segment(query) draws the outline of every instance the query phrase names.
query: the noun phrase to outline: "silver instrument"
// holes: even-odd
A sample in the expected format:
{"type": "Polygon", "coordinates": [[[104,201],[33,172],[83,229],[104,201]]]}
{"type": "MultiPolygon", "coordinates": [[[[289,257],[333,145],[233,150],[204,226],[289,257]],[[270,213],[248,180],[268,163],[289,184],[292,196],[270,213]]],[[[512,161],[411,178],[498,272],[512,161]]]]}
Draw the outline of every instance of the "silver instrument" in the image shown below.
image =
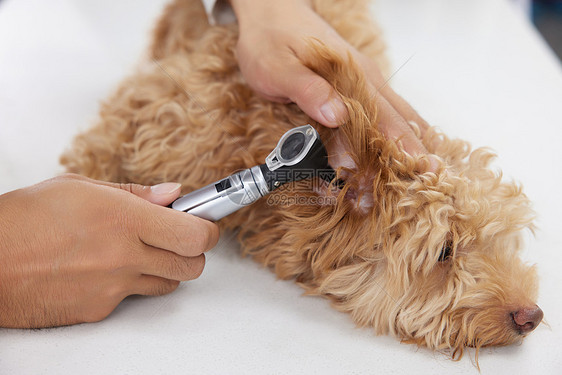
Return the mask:
{"type": "Polygon", "coordinates": [[[292,129],[284,134],[273,151],[268,156],[265,163],[233,174],[223,179],[192,192],[179,198],[171,204],[171,208],[189,213],[208,220],[216,221],[256,201],[285,183],[311,177],[310,173],[308,174],[294,172],[305,170],[310,171],[321,170],[325,173],[319,177],[329,180],[335,178],[335,172],[328,165],[326,151],[317,131],[309,124],[292,129]]]}

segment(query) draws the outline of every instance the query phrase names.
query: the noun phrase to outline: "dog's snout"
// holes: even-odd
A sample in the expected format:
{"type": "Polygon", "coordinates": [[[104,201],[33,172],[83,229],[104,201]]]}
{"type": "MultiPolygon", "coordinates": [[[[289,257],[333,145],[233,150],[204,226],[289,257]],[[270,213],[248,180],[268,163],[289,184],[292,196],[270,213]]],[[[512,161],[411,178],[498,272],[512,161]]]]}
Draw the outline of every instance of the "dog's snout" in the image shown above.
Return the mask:
{"type": "Polygon", "coordinates": [[[511,317],[515,328],[520,334],[526,334],[534,330],[542,320],[544,315],[542,310],[536,305],[531,308],[522,308],[516,311],[511,313],[511,317]]]}

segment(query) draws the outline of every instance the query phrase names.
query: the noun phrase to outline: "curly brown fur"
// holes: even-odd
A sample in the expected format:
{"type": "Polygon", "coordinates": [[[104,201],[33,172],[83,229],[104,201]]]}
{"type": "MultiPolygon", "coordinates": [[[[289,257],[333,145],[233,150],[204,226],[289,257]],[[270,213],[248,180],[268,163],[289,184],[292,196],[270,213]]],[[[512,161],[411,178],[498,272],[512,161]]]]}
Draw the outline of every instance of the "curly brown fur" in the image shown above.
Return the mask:
{"type": "MultiPolygon", "coordinates": [[[[397,143],[386,139],[378,130],[376,99],[370,98],[363,75],[351,59],[342,59],[318,42],[311,41],[311,54],[303,59],[305,64],[332,83],[344,100],[351,116],[348,123],[336,130],[316,126],[326,144],[333,165],[347,182],[341,192],[323,184],[311,190],[305,181],[291,185],[221,221],[222,228],[238,229],[243,252],[276,272],[282,279],[294,279],[310,294],[327,296],[337,309],[350,313],[357,325],[373,327],[378,334],[392,334],[404,340],[437,350],[448,349],[454,358],[460,358],[467,346],[505,345],[520,341],[524,334],[514,322],[513,313],[535,309],[537,282],[534,268],[524,264],[517,255],[522,243],[521,230],[532,227],[533,214],[528,200],[517,184],[504,181],[488,167],[494,155],[486,149],[472,150],[467,142],[451,139],[431,128],[422,139],[428,150],[442,158],[439,173],[417,173],[416,159],[401,152],[397,143]],[[335,204],[314,204],[319,197],[336,199],[335,204]],[[270,204],[298,197],[303,204],[270,204]],[[451,251],[446,260],[440,252],[448,245],[451,251]]],[[[115,94],[102,106],[98,125],[77,137],[72,148],[61,159],[69,171],[104,180],[153,184],[165,181],[180,181],[186,193],[237,171],[261,163],[285,131],[312,121],[295,106],[273,103],[258,97],[247,85],[239,71],[234,51],[237,39],[237,25],[209,26],[198,1],[176,1],[169,6],[157,26],[151,54],[157,60],[123,82],[115,94]]],[[[316,10],[358,49],[384,65],[383,44],[368,14],[366,1],[313,0],[316,10]]]]}

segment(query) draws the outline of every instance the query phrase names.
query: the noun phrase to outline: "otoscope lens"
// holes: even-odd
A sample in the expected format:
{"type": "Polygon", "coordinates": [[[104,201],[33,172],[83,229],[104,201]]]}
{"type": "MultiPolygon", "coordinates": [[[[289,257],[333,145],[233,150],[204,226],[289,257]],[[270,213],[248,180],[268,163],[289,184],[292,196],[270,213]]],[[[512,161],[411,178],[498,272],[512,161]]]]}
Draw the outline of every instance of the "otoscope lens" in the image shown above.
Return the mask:
{"type": "Polygon", "coordinates": [[[287,138],[283,144],[281,148],[280,154],[282,158],[286,160],[290,160],[294,158],[299,155],[303,148],[305,143],[305,137],[303,133],[294,133],[287,138]]]}

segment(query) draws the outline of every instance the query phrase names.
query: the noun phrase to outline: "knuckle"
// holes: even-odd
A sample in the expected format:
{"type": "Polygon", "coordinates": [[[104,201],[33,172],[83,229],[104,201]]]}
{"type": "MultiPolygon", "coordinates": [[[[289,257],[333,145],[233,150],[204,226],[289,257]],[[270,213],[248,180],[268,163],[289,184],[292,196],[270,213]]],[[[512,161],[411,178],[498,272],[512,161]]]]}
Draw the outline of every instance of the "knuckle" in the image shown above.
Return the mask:
{"type": "Polygon", "coordinates": [[[268,96],[275,96],[275,84],[272,79],[265,76],[263,72],[265,72],[267,68],[263,67],[263,65],[259,65],[255,68],[255,72],[249,80],[249,84],[254,90],[260,94],[268,96]]]}
{"type": "Polygon", "coordinates": [[[176,253],[182,256],[196,256],[214,247],[218,241],[219,237],[219,230],[218,225],[196,217],[190,216],[186,221],[180,224],[174,225],[170,223],[163,223],[161,227],[166,227],[170,230],[166,230],[166,240],[170,249],[174,249],[176,253]]]}
{"type": "Polygon", "coordinates": [[[55,177],[51,179],[46,181],[54,182],[60,184],[68,184],[68,185],[80,182],[81,181],[85,181],[86,177],[71,173],[65,173],[63,174],[55,177]]]}
{"type": "Polygon", "coordinates": [[[207,222],[206,240],[205,245],[206,245],[205,249],[208,250],[212,249],[217,243],[219,239],[220,234],[218,225],[209,222],[208,224],[207,222]]]}
{"type": "MultiPolygon", "coordinates": [[[[205,251],[210,240],[209,232],[205,230],[199,230],[196,232],[194,232],[190,240],[191,248],[190,255],[196,255],[201,253],[205,251]]],[[[198,228],[201,229],[203,228],[198,228]]]]}
{"type": "Polygon", "coordinates": [[[122,190],[126,191],[130,193],[133,193],[133,184],[131,183],[119,183],[119,188],[122,190]]]}
{"type": "Polygon", "coordinates": [[[165,279],[156,286],[155,285],[155,289],[153,292],[154,295],[163,295],[168,294],[176,290],[180,283],[180,281],[174,280],[165,279]]]}
{"type": "Polygon", "coordinates": [[[191,239],[193,253],[199,254],[208,250],[215,246],[218,241],[219,235],[218,227],[214,224],[209,222],[210,223],[202,223],[198,226],[198,230],[194,234],[191,239]]]}
{"type": "Polygon", "coordinates": [[[167,286],[163,294],[167,294],[172,292],[176,290],[180,284],[180,281],[174,280],[167,280],[167,286]]]}
{"type": "Polygon", "coordinates": [[[302,84],[299,90],[295,95],[297,96],[296,100],[311,100],[308,98],[317,98],[325,96],[331,91],[331,87],[323,79],[318,76],[314,76],[306,79],[302,84]]]}
{"type": "Polygon", "coordinates": [[[82,321],[89,323],[93,323],[98,322],[106,318],[113,310],[113,308],[103,307],[96,307],[98,308],[87,310],[89,311],[84,312],[82,321]]]}
{"type": "Polygon", "coordinates": [[[206,260],[204,254],[199,255],[201,256],[195,257],[190,259],[189,264],[189,273],[185,275],[187,277],[184,281],[188,280],[192,280],[196,279],[200,277],[204,269],[206,260]]]}
{"type": "Polygon", "coordinates": [[[173,275],[176,280],[183,281],[192,280],[197,278],[202,274],[205,263],[205,258],[203,254],[196,257],[182,257],[178,256],[174,257],[174,261],[170,265],[170,275],[173,275]]]}
{"type": "Polygon", "coordinates": [[[247,64],[243,69],[244,75],[250,87],[260,94],[270,97],[275,97],[281,95],[279,84],[276,80],[277,75],[270,74],[273,70],[279,72],[282,68],[277,61],[273,60],[270,58],[261,58],[254,60],[251,64],[247,64]]]}
{"type": "Polygon", "coordinates": [[[106,216],[110,222],[108,224],[114,226],[118,231],[119,235],[125,235],[134,246],[138,246],[142,242],[141,238],[146,229],[150,225],[154,225],[154,217],[148,214],[146,208],[141,200],[132,199],[130,195],[124,191],[116,190],[120,194],[124,194],[119,197],[119,201],[115,201],[115,203],[106,207],[107,211],[106,216]]]}
{"type": "Polygon", "coordinates": [[[127,289],[124,285],[117,283],[115,283],[106,288],[105,293],[106,298],[111,301],[120,301],[124,299],[127,295],[127,289]]]}
{"type": "Polygon", "coordinates": [[[80,179],[80,176],[72,173],[65,173],[61,175],[54,178],[54,179],[66,181],[69,180],[75,180],[80,179]]]}
{"type": "Polygon", "coordinates": [[[390,119],[391,126],[400,131],[403,132],[405,131],[407,127],[404,119],[401,114],[395,111],[392,111],[389,117],[390,119]]]}
{"type": "Polygon", "coordinates": [[[142,242],[139,235],[140,231],[140,222],[127,212],[130,210],[123,209],[119,209],[112,212],[108,212],[105,216],[106,220],[106,225],[112,229],[111,238],[117,240],[116,252],[124,256],[134,254],[138,252],[142,242]]]}
{"type": "Polygon", "coordinates": [[[183,280],[185,276],[184,276],[188,271],[188,267],[186,261],[180,256],[174,254],[170,254],[166,259],[162,261],[163,265],[159,268],[166,272],[164,274],[169,277],[176,280],[183,280]]]}
{"type": "Polygon", "coordinates": [[[410,131],[409,127],[405,124],[404,120],[401,115],[395,112],[392,112],[387,115],[387,121],[382,124],[381,129],[386,135],[390,139],[396,140],[405,136],[410,131]]]}
{"type": "Polygon", "coordinates": [[[205,263],[205,258],[203,254],[196,257],[184,257],[176,255],[172,256],[165,266],[166,272],[165,273],[170,279],[178,281],[183,281],[192,280],[198,278],[201,274],[203,270],[205,263]]]}

